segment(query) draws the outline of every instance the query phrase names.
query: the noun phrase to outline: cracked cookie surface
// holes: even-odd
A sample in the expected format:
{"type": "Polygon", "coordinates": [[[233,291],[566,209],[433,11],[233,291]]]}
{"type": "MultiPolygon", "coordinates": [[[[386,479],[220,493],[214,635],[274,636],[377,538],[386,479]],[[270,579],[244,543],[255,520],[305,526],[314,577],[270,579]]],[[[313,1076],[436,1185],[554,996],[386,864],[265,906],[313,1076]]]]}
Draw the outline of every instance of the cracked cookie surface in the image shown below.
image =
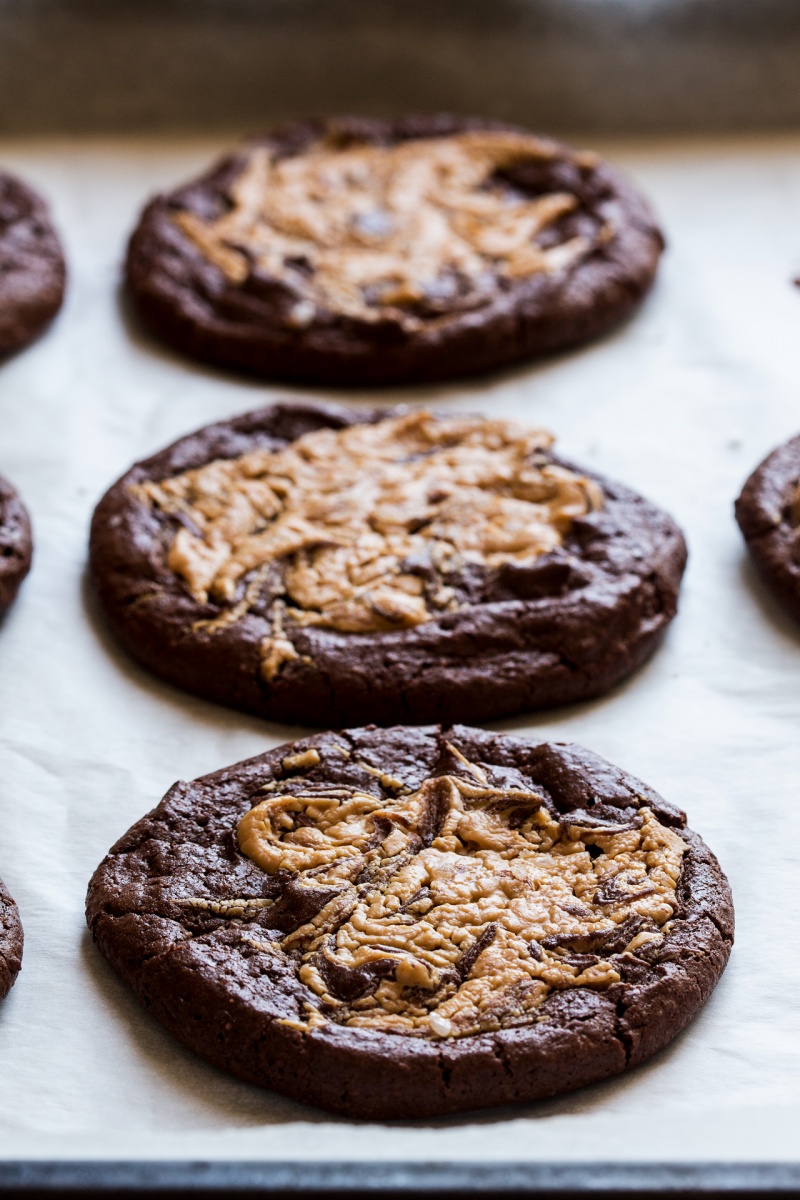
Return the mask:
{"type": "Polygon", "coordinates": [[[17,906],[0,879],[0,999],[4,998],[12,987],[21,968],[23,945],[23,933],[17,906]]]}
{"type": "Polygon", "coordinates": [[[32,534],[29,516],[17,492],[9,482],[0,475],[0,619],[12,604],[25,577],[30,569],[32,558],[32,534]]]}
{"type": "Polygon", "coordinates": [[[354,384],[409,381],[467,374],[586,340],[631,313],[651,284],[664,242],[646,205],[627,182],[598,158],[509,125],[444,116],[383,121],[344,119],[296,124],[244,147],[194,183],[150,203],[129,243],[127,280],[140,311],[157,334],[192,355],[276,377],[354,384]]]}
{"type": "Polygon", "coordinates": [[[763,581],[793,619],[800,623],[800,435],[774,450],[754,471],[745,484],[735,506],[736,518],[752,558],[763,581]]]}
{"type": "Polygon", "coordinates": [[[0,172],[0,357],[21,349],[39,335],[55,316],[62,304],[66,275],[63,252],[50,220],[47,206],[35,192],[13,176],[0,172]]]}
{"type": "Polygon", "coordinates": [[[726,963],[734,930],[729,890],[714,857],[685,824],[685,817],[645,786],[578,746],[529,743],[464,727],[368,728],[309,738],[173,790],[114,847],[90,884],[87,915],[95,942],[156,1016],[189,1047],[241,1077],[336,1111],[372,1118],[430,1114],[538,1098],[599,1079],[642,1061],[676,1035],[707,997],[726,963]]]}
{"type": "Polygon", "coordinates": [[[130,652],[158,674],[193,692],[279,720],[304,722],[486,719],[599,695],[648,657],[674,614],[687,550],[672,519],[631,491],[557,459],[550,434],[504,421],[388,410],[361,411],[296,404],[280,405],[199,431],[129,471],[101,500],[91,526],[91,575],[105,615],[130,652]]]}

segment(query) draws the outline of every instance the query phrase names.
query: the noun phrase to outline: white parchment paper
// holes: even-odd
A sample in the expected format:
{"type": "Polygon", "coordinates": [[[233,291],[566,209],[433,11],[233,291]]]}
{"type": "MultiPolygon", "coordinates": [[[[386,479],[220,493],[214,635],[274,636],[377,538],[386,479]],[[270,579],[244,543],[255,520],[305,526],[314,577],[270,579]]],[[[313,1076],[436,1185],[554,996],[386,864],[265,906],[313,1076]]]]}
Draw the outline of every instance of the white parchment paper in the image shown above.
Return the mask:
{"type": "Polygon", "coordinates": [[[638,675],[603,701],[498,725],[529,737],[579,740],[642,778],[685,809],[730,876],[737,908],[737,941],[729,968],[707,1007],[669,1049],[635,1073],[548,1103],[432,1122],[362,1128],[232,1080],[181,1049],[150,1019],[92,947],[82,921],[85,884],[108,847],[179,778],[190,779],[301,734],[184,697],[133,666],[114,648],[92,614],[83,579],[88,521],[100,493],[132,462],[206,422],[253,408],[287,392],[196,367],[154,344],[131,322],[117,287],[124,240],[145,197],[201,168],[218,147],[205,142],[0,144],[0,163],[25,175],[49,197],[70,258],[70,286],[65,311],[44,340],[0,367],[0,470],[16,482],[32,511],[37,545],[33,571],[0,634],[0,871],[19,903],[27,937],[22,975],[0,1010],[0,1157],[177,1157],[582,1160],[792,1159],[800,1108],[800,850],[800,637],[755,581],[732,518],[732,502],[747,474],[771,447],[800,430],[800,294],[789,281],[800,269],[800,137],[746,142],[623,144],[605,147],[651,195],[671,242],[656,291],[629,327],[585,350],[478,382],[401,393],[403,399],[525,419],[554,429],[563,453],[629,483],[672,512],[687,532],[691,554],[679,616],[659,653],[638,675]]]}

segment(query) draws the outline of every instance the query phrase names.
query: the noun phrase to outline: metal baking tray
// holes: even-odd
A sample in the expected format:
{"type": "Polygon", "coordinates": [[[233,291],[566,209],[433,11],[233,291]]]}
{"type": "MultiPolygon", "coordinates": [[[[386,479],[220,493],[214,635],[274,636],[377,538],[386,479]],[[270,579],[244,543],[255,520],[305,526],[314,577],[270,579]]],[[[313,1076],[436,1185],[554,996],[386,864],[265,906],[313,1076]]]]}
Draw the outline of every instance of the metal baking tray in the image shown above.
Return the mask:
{"type": "Polygon", "coordinates": [[[800,22],[795,0],[505,0],[0,0],[0,133],[104,133],[261,128],[265,120],[315,112],[465,111],[519,120],[555,131],[610,134],[794,129],[800,122],[800,92],[797,86],[800,22]]]}
{"type": "Polygon", "coordinates": [[[799,1192],[800,1030],[795,1005],[800,969],[794,962],[798,812],[800,639],[754,580],[731,518],[731,500],[762,455],[800,427],[800,294],[790,284],[800,265],[800,12],[791,0],[366,0],[0,0],[0,160],[50,197],[71,265],[65,312],[38,345],[0,366],[0,468],[16,481],[32,509],[37,540],[36,566],[0,636],[0,870],[20,903],[27,936],[23,973],[0,1013],[0,1194],[72,1194],[457,1195],[681,1194],[799,1192]],[[554,429],[565,454],[636,486],[675,514],[687,532],[691,553],[681,613],[659,654],[632,680],[603,701],[498,724],[525,736],[581,740],[682,804],[730,873],[739,929],[731,965],[707,1008],[666,1052],[630,1076],[542,1104],[429,1122],[368,1126],[333,1118],[232,1081],[176,1047],[139,1007],[90,946],[81,921],[86,879],[109,845],[180,777],[191,778],[300,734],[185,698],[132,666],[104,636],[82,579],[88,517],[102,490],[133,461],[197,426],[294,393],[199,367],[159,347],[137,326],[117,285],[124,239],[145,196],[202,168],[231,138],[301,114],[343,111],[375,113],[438,108],[500,116],[601,148],[630,172],[654,201],[671,242],[659,282],[640,315],[622,331],[575,353],[460,385],[358,395],[356,403],[409,401],[518,417],[554,429]],[[766,862],[752,857],[761,829],[774,830],[766,862]]]}

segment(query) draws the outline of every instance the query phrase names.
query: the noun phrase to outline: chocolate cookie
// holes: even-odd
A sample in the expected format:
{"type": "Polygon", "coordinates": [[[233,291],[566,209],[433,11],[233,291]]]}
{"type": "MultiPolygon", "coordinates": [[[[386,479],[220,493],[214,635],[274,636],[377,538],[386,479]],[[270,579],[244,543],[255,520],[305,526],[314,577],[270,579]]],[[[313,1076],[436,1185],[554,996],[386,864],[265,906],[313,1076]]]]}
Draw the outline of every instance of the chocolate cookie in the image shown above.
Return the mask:
{"type": "Polygon", "coordinates": [[[91,577],[103,610],[124,646],[156,674],[198,695],[280,721],[322,725],[375,722],[483,720],[597,696],[628,674],[650,654],[674,614],[686,555],[683,537],[669,517],[626,488],[565,464],[552,455],[550,434],[508,422],[469,417],[280,404],[200,431],[131,469],[101,500],[91,525],[91,577]]]}
{"type": "Polygon", "coordinates": [[[245,146],[198,180],[149,203],[130,242],[126,268],[128,284],[139,311],[156,335],[193,357],[275,378],[334,385],[389,384],[464,376],[584,342],[630,315],[650,287],[664,243],[647,205],[622,176],[595,156],[496,122],[441,116],[393,120],[344,119],[296,124],[245,146]]]}
{"type": "Polygon", "coordinates": [[[26,510],[14,488],[0,475],[0,618],[12,604],[23,580],[30,569],[32,557],[32,537],[30,521],[26,510]]]}
{"type": "Polygon", "coordinates": [[[750,553],[763,580],[792,617],[800,622],[800,435],[772,452],[749,477],[735,505],[736,518],[750,553]]]}
{"type": "Polygon", "coordinates": [[[41,333],[61,307],[65,285],[65,265],[61,246],[51,223],[47,207],[42,199],[26,185],[10,175],[0,172],[0,356],[4,356],[25,346],[41,333]]]}
{"type": "Polygon", "coordinates": [[[23,945],[23,932],[17,907],[0,879],[0,999],[4,998],[11,989],[21,968],[23,945]]]}
{"type": "Polygon", "coordinates": [[[336,1112],[372,1120],[426,1116],[538,1099],[606,1078],[644,1061],[674,1038],[707,999],[727,963],[733,936],[733,911],[727,882],[716,860],[679,811],[643,784],[580,746],[532,743],[467,727],[371,727],[304,739],[190,783],[176,783],[161,803],[114,846],[88,886],[87,917],[96,944],[156,1018],[187,1047],[238,1077],[336,1112]]]}

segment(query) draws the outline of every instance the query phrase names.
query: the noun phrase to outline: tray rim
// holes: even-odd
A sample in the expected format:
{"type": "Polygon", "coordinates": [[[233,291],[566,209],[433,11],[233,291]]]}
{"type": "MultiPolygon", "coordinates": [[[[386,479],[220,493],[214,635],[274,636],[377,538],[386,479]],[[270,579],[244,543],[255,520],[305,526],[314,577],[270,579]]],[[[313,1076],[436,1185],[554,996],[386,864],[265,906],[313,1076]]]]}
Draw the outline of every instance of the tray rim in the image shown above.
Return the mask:
{"type": "Polygon", "coordinates": [[[120,1191],[132,1194],[169,1193],[174,1190],[221,1194],[304,1195],[419,1195],[422,1188],[430,1195],[529,1195],[563,1197],[582,1193],[643,1195],[663,1192],[678,1196],[687,1195],[800,1193],[800,1162],[647,1162],[637,1163],[603,1162],[467,1162],[330,1161],[74,1160],[42,1160],[10,1160],[0,1163],[0,1195],[50,1194],[59,1195],[120,1191]]]}

